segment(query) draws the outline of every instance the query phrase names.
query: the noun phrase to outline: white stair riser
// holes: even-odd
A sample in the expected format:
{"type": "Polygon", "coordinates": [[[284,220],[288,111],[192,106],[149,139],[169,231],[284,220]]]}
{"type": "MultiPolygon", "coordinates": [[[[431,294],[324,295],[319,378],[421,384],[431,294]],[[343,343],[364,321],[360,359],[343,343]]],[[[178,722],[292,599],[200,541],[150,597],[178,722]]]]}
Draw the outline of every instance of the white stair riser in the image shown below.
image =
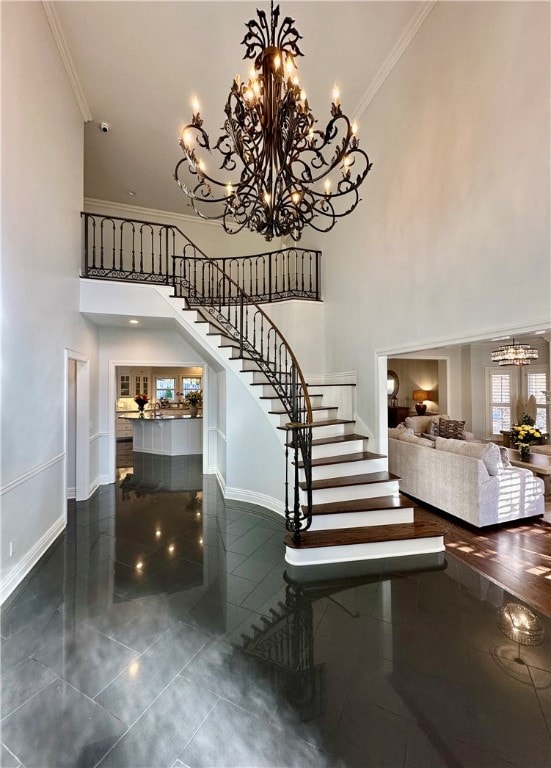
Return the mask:
{"type": "Polygon", "coordinates": [[[344,424],[340,423],[331,425],[312,428],[312,435],[313,439],[319,439],[340,436],[349,433],[353,430],[354,424],[344,424]]]}
{"type": "Polygon", "coordinates": [[[309,531],[326,530],[335,530],[341,528],[363,527],[409,523],[414,522],[414,512],[412,508],[407,509],[388,509],[321,515],[314,515],[309,531]]]}
{"type": "MultiPolygon", "coordinates": [[[[326,479],[333,477],[340,477],[349,476],[374,472],[387,471],[387,458],[380,458],[378,459],[369,459],[361,461],[345,462],[337,464],[314,466],[312,469],[312,480],[326,479]]],[[[300,468],[300,477],[301,481],[305,481],[304,470],[300,468]]]]}
{"type": "MultiPolygon", "coordinates": [[[[344,455],[351,453],[355,453],[366,450],[366,440],[352,440],[341,443],[334,443],[315,445],[312,446],[312,459],[344,455]]],[[[313,436],[315,440],[316,436],[314,431],[313,436]]]]}
{"type": "Polygon", "coordinates": [[[327,563],[333,563],[375,559],[398,556],[434,553],[444,551],[443,536],[425,538],[357,544],[331,547],[298,549],[287,547],[285,558],[288,563],[294,565],[311,565],[327,563]]]}
{"type": "MultiPolygon", "coordinates": [[[[387,482],[374,483],[350,486],[329,488],[313,490],[312,495],[313,504],[330,503],[330,502],[352,500],[389,495],[397,495],[399,491],[398,481],[385,481],[387,482]]],[[[301,490],[301,504],[307,504],[306,492],[301,490]]]]}
{"type": "MultiPolygon", "coordinates": [[[[324,409],[319,411],[313,411],[312,416],[312,421],[317,422],[324,421],[337,418],[338,409],[324,409]]],[[[287,414],[281,414],[281,426],[288,422],[289,418],[287,414]]],[[[278,403],[278,410],[281,409],[281,403],[278,403]]]]}
{"type": "MultiPolygon", "coordinates": [[[[265,397],[272,397],[272,400],[270,402],[270,410],[279,410],[283,407],[280,399],[275,393],[275,389],[271,386],[266,386],[261,389],[263,389],[262,396],[265,397]]],[[[322,396],[316,396],[310,398],[312,407],[320,407],[322,404],[322,396]]],[[[333,411],[333,413],[336,413],[338,409],[333,411]]]]}

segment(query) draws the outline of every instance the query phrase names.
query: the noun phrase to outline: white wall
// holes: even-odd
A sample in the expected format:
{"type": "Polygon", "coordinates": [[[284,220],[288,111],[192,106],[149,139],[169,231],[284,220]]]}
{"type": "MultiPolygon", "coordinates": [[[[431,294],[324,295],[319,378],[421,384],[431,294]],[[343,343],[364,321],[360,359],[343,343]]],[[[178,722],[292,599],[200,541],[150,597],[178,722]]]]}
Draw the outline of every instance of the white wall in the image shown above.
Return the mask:
{"type": "Polygon", "coordinates": [[[284,489],[285,467],[283,441],[283,431],[279,436],[262,411],[258,401],[252,401],[250,395],[236,376],[228,375],[226,379],[226,485],[225,492],[228,497],[262,505],[279,513],[284,511],[284,489]]]}
{"type": "Polygon", "coordinates": [[[362,143],[374,165],[362,188],[363,200],[354,213],[318,242],[323,248],[327,370],[358,370],[358,410],[368,424],[376,424],[380,401],[374,391],[379,380],[375,365],[376,351],[389,353],[431,347],[463,338],[494,336],[496,330],[518,327],[528,329],[548,326],[550,301],[549,64],[549,3],[503,3],[437,2],[418,33],[360,119],[362,143]],[[529,288],[530,299],[519,301],[519,291],[529,288]]]}
{"type": "Polygon", "coordinates": [[[1,549],[3,597],[7,596],[64,526],[66,506],[65,442],[66,392],[65,348],[90,358],[89,456],[87,464],[94,465],[98,419],[96,380],[98,343],[96,329],[79,314],[80,215],[83,185],[83,130],[82,119],[40,3],[1,3],[2,135],[2,393],[1,477],[2,489],[1,549]],[[13,557],[9,557],[9,544],[13,541],[13,557]]]}

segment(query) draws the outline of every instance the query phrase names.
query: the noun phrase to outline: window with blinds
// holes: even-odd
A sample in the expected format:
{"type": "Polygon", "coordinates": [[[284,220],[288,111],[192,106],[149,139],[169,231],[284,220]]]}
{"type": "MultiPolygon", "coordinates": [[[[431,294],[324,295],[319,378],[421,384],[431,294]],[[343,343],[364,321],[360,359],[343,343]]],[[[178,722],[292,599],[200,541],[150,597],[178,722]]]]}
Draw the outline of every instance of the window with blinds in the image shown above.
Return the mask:
{"type": "Polygon", "coordinates": [[[548,377],[546,371],[526,371],[526,387],[527,397],[534,395],[537,405],[536,427],[541,430],[547,433],[547,418],[548,412],[547,408],[545,392],[548,388],[548,377]]]}
{"type": "Polygon", "coordinates": [[[504,372],[490,372],[489,377],[490,401],[491,435],[499,435],[502,430],[510,430],[511,426],[511,405],[512,397],[511,374],[504,372]]]}

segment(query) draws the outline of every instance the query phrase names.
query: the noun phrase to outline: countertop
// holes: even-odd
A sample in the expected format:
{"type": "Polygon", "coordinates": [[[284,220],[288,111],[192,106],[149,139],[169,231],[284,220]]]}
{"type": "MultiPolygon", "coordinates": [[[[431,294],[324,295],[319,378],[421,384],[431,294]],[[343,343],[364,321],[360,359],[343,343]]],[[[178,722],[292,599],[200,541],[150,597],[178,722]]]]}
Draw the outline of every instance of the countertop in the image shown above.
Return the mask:
{"type": "MultiPolygon", "coordinates": [[[[118,414],[118,418],[130,420],[151,421],[158,421],[158,422],[174,420],[180,420],[184,419],[188,420],[192,418],[189,414],[171,415],[156,415],[152,412],[145,412],[142,417],[136,412],[134,413],[129,413],[122,415],[118,414]]],[[[202,416],[196,416],[193,420],[202,419],[202,416]]]]}

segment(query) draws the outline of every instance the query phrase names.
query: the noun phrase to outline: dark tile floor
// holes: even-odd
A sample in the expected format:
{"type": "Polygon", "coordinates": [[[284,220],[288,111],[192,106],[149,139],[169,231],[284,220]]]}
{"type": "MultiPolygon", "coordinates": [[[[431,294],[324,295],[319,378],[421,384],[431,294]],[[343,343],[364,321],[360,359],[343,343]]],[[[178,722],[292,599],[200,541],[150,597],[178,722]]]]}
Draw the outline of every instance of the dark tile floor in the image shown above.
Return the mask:
{"type": "Polygon", "coordinates": [[[118,483],[100,489],[90,501],[73,505],[66,531],[2,609],[1,765],[48,768],[90,766],[124,768],[306,766],[356,766],[382,768],[549,766],[551,754],[551,621],[541,617],[545,632],[541,646],[519,648],[524,664],[515,661],[519,649],[497,629],[497,609],[511,597],[451,556],[370,562],[359,566],[298,570],[285,566],[281,519],[250,505],[224,502],[213,479],[202,476],[196,459],[165,460],[126,452],[134,467],[120,467],[118,483]]]}

